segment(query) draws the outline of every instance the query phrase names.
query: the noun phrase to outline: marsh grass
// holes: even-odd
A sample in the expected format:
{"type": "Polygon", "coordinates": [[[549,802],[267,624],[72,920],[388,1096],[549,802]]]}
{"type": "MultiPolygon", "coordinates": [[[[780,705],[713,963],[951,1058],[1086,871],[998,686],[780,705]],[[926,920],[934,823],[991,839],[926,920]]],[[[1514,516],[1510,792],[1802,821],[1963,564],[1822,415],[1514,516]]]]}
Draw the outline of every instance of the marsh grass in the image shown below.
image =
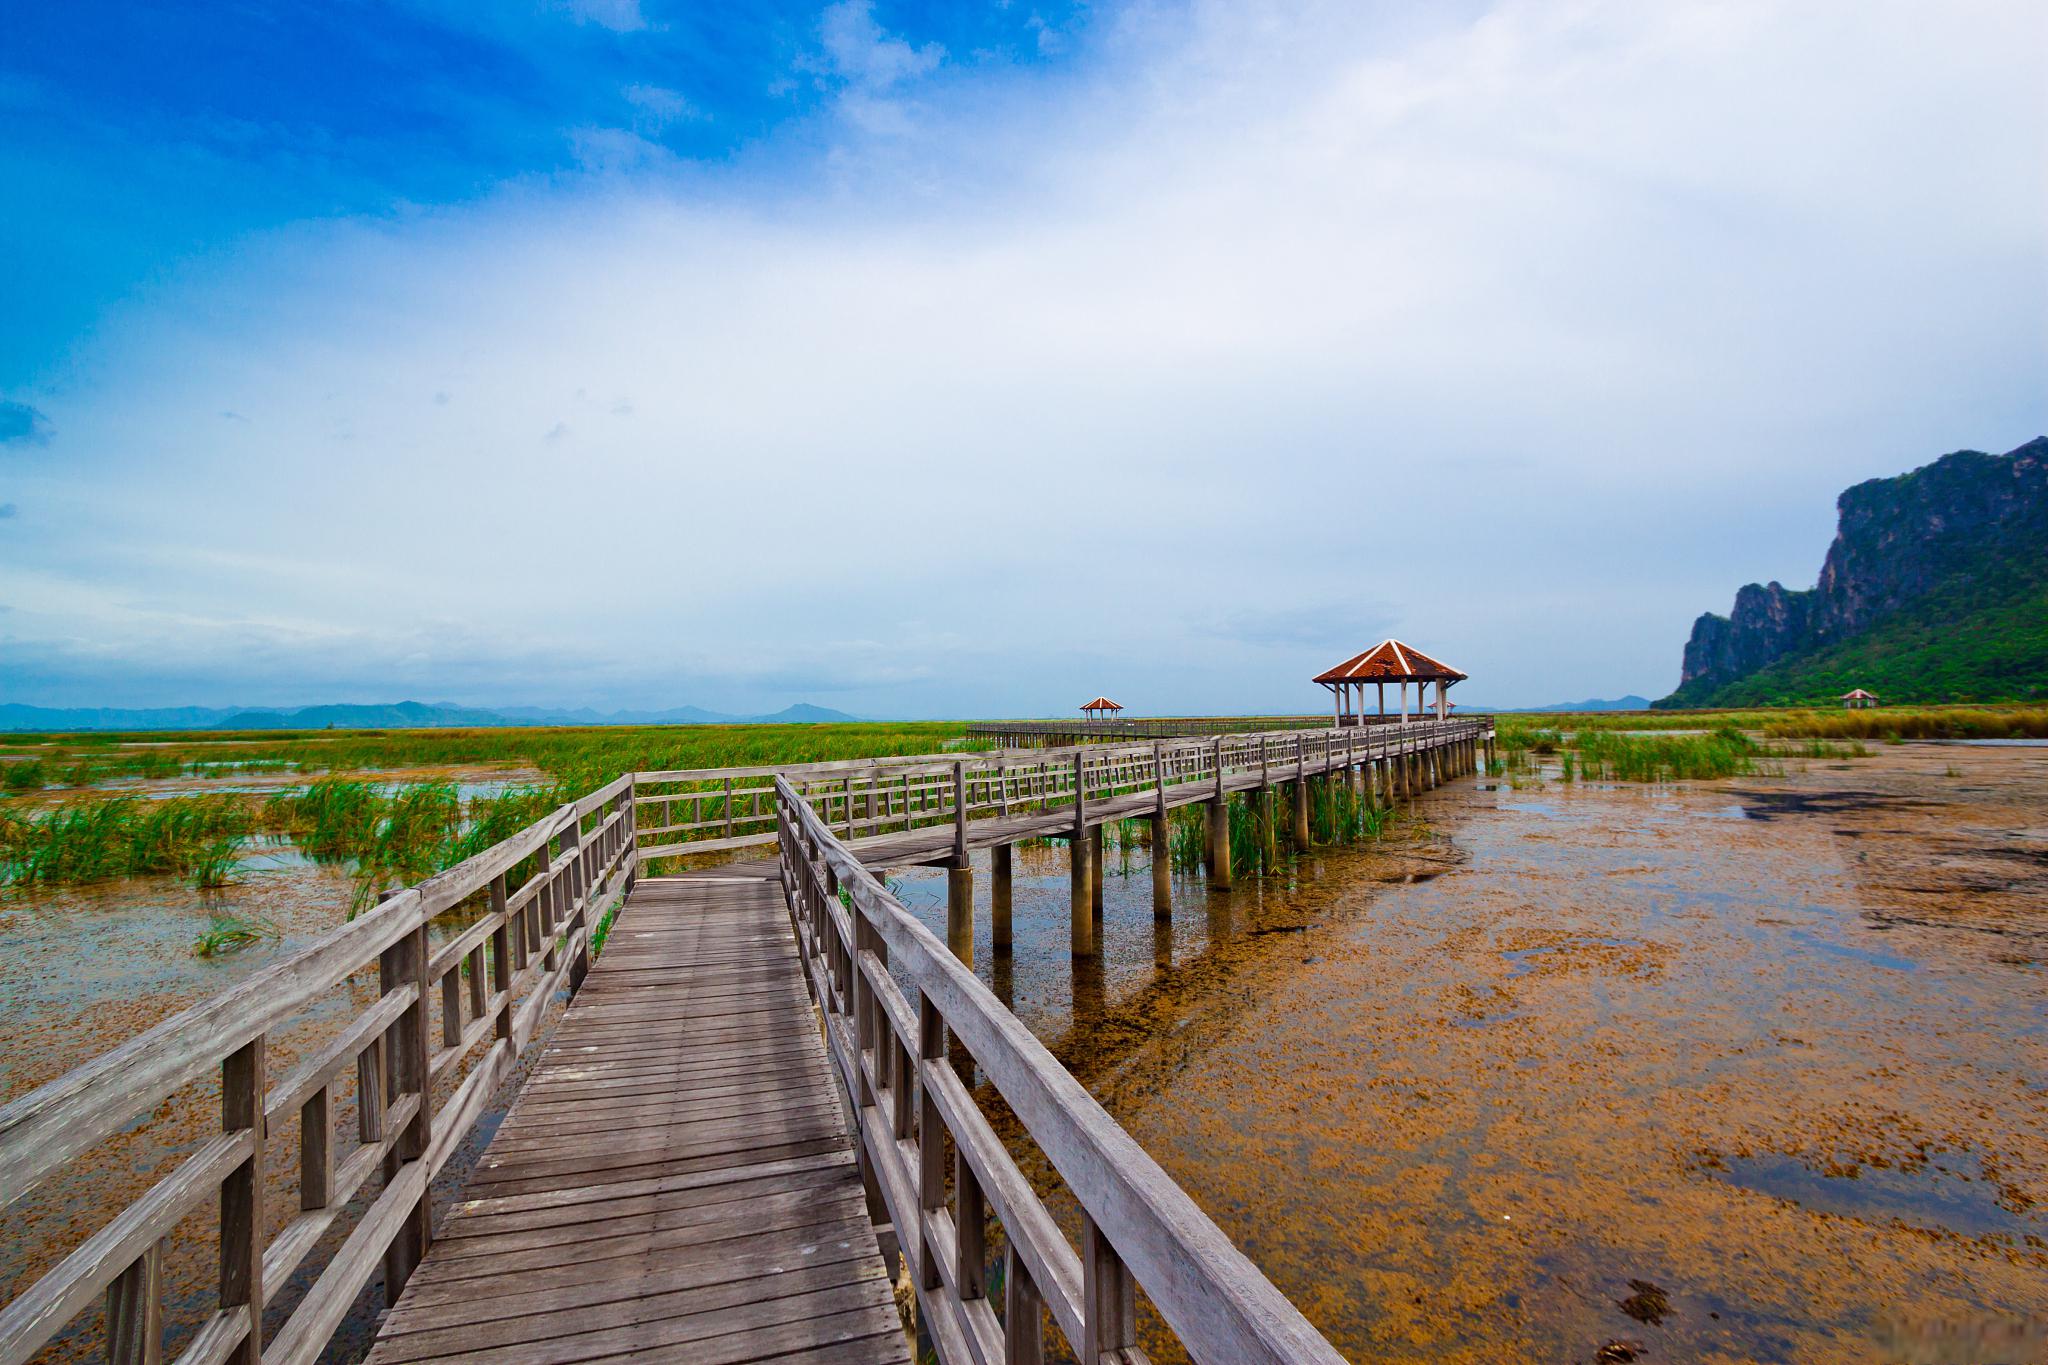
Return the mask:
{"type": "Polygon", "coordinates": [[[223,912],[212,915],[208,929],[197,937],[192,946],[193,955],[210,958],[221,956],[263,940],[281,938],[281,930],[272,922],[258,918],[239,916],[223,912]]]}
{"type": "Polygon", "coordinates": [[[464,802],[451,782],[410,783],[388,793],[367,781],[335,778],[265,800],[231,792],[150,800],[128,796],[94,798],[25,813],[0,808],[0,883],[27,885],[79,884],[137,876],[176,875],[205,890],[235,882],[242,852],[258,830],[284,835],[316,862],[352,867],[355,880],[351,914],[369,904],[384,887],[418,881],[499,842],[561,804],[556,789],[524,788],[464,802]]]}
{"type": "Polygon", "coordinates": [[[1310,808],[1311,834],[1318,844],[1353,843],[1381,837],[1391,814],[1391,810],[1355,793],[1348,784],[1335,776],[1313,785],[1310,808]]]}
{"type": "Polygon", "coordinates": [[[1721,778],[1754,771],[1762,747],[1734,727],[1724,727],[1706,735],[1630,735],[1596,731],[1576,736],[1578,757],[1588,778],[1643,782],[1721,778]]]}
{"type": "Polygon", "coordinates": [[[117,777],[163,778],[268,771],[319,773],[340,777],[400,767],[525,766],[540,769],[558,786],[586,792],[623,772],[749,766],[937,752],[965,746],[965,722],[931,722],[756,725],[559,727],[377,731],[117,732],[0,736],[0,753],[18,757],[4,768],[40,761],[48,785],[77,788],[117,777]]]}
{"type": "Polygon", "coordinates": [[[146,802],[127,797],[104,798],[21,815],[10,813],[0,817],[0,881],[22,885],[82,883],[124,877],[168,874],[201,878],[200,885],[219,885],[232,875],[232,865],[255,824],[248,804],[232,796],[196,796],[146,802]]]}

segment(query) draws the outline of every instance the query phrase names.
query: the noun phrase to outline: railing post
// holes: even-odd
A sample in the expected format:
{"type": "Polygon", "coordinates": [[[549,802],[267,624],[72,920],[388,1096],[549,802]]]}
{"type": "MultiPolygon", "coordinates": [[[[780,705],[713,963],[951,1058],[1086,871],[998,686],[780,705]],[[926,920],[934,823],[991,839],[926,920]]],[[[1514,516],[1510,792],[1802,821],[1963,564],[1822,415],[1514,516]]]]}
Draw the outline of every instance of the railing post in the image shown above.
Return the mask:
{"type": "Polygon", "coordinates": [[[931,1235],[933,1218],[945,1204],[944,1134],[938,1105],[923,1074],[928,1068],[945,1064],[944,1025],[936,1006],[919,990],[918,1140],[919,1168],[918,1284],[921,1298],[939,1289],[943,1281],[931,1235]]]}
{"type": "MultiPolygon", "coordinates": [[[[380,981],[385,994],[411,984],[416,996],[389,1032],[387,1093],[416,1096],[419,1104],[383,1163],[387,1184],[397,1178],[404,1165],[421,1159],[427,1151],[431,1130],[431,1096],[428,1084],[427,978],[427,930],[425,920],[380,957],[380,981]]],[[[398,1295],[426,1252],[430,1238],[429,1192],[423,1187],[384,1253],[386,1307],[396,1303],[398,1295]]]]}
{"type": "Polygon", "coordinates": [[[1112,1356],[1136,1346],[1136,1318],[1133,1288],[1128,1268],[1084,1209],[1083,1214],[1083,1244],[1081,1252],[1084,1294],[1083,1311],[1084,1344],[1081,1357],[1091,1365],[1105,1356],[1112,1356]]]}
{"type": "Polygon", "coordinates": [[[964,772],[964,761],[955,760],[953,775],[953,794],[955,809],[953,854],[948,867],[948,944],[957,958],[971,966],[974,951],[973,902],[973,872],[968,852],[967,833],[967,789],[964,772]]]}
{"type": "Polygon", "coordinates": [[[154,1242],[107,1288],[105,1308],[107,1357],[111,1365],[159,1365],[163,1357],[162,1287],[163,1241],[154,1242]]]}
{"type": "Polygon", "coordinates": [[[1005,1250],[1004,1355],[1006,1365],[1043,1365],[1042,1301],[1027,1265],[1011,1243],[1005,1250]]]}
{"type": "Polygon", "coordinates": [[[225,1058],[222,1070],[222,1119],[225,1132],[247,1132],[251,1146],[250,1155],[222,1180],[220,1189],[219,1304],[223,1310],[242,1308],[248,1312],[247,1333],[227,1358],[238,1365],[262,1365],[264,1290],[262,1276],[263,1251],[270,1231],[263,1207],[265,1140],[263,1104],[267,1083],[265,1038],[260,1035],[225,1058]]]}
{"type": "Polygon", "coordinates": [[[582,841],[579,818],[573,818],[560,834],[561,852],[572,855],[567,869],[570,918],[567,935],[573,937],[579,929],[584,931],[585,937],[568,969],[568,988],[572,994],[579,989],[589,970],[589,932],[594,929],[593,901],[595,890],[587,865],[587,852],[582,841]]]}

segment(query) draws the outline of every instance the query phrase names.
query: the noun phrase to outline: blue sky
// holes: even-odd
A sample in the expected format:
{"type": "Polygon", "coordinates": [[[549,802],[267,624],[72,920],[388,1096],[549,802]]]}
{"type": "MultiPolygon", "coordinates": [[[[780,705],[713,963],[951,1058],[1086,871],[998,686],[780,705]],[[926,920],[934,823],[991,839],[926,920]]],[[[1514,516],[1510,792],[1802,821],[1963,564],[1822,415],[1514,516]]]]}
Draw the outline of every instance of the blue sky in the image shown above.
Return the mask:
{"type": "Polygon", "coordinates": [[[12,6],[0,41],[0,699],[48,704],[260,704],[397,699],[766,710],[803,698],[873,715],[1054,712],[1104,690],[1142,711],[1317,706],[1308,675],[1391,632],[1466,668],[1476,699],[1511,705],[1670,688],[1689,621],[1753,578],[1811,583],[1842,487],[1965,447],[2004,450],[2048,428],[2048,231],[2038,70],[2048,14],[2032,3],[1570,4],[705,5],[566,0],[549,4],[12,6]]]}

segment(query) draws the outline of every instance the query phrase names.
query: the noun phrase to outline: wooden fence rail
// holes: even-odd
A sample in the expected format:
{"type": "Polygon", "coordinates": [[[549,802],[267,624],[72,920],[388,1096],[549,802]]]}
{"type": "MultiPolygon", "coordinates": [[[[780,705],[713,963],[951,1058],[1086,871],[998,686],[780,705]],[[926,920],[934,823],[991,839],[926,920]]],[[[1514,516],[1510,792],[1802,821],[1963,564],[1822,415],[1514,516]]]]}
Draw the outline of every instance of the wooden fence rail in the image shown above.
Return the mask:
{"type": "Polygon", "coordinates": [[[219,1076],[222,1129],[0,1310],[0,1365],[19,1365],[103,1298],[108,1357],[119,1365],[163,1359],[163,1270],[166,1241],[190,1213],[218,1198],[218,1305],[177,1357],[178,1362],[303,1362],[318,1356],[358,1295],[382,1267],[391,1296],[416,1266],[429,1241],[428,1187],[511,1071],[558,990],[577,986],[588,965],[591,932],[605,902],[628,888],[636,865],[631,779],[623,776],[452,868],[396,894],[311,946],[0,1108],[0,1208],[32,1190],[100,1142],[151,1114],[184,1086],[219,1076]],[[266,1069],[266,1037],[373,965],[380,981],[378,997],[287,1075],[272,1079],[266,1069]],[[263,1309],[376,1176],[382,1185],[271,1340],[262,1340],[263,1309]],[[298,1129],[298,1210],[274,1237],[263,1205],[265,1161],[274,1131],[298,1129]],[[438,949],[429,946],[429,921],[479,895],[488,897],[484,915],[438,949]],[[357,1113],[351,1142],[337,1131],[336,1093],[353,1070],[357,1113]],[[529,861],[534,871],[514,888],[508,876],[529,861]]]}
{"type": "Polygon", "coordinates": [[[917,1288],[920,1312],[944,1365],[1036,1365],[1044,1359],[1042,1308],[1080,1361],[1137,1363],[1137,1292],[1143,1292],[1194,1360],[1222,1365],[1333,1365],[1343,1358],[972,973],[882,886],[793,784],[776,780],[782,879],[834,1069],[856,1121],[865,1164],[917,1288]],[[988,1079],[1081,1207],[1081,1247],[1072,1244],[1006,1149],[949,1054],[949,1038],[988,1079]],[[1002,1310],[990,1300],[987,1225],[991,1216],[1004,1234],[1002,1310]]]}
{"type": "Polygon", "coordinates": [[[1319,773],[1334,765],[1377,761],[1411,746],[1484,736],[1492,730],[1490,717],[1386,725],[1220,734],[1133,743],[1082,743],[1063,747],[970,752],[746,769],[643,772],[633,774],[641,860],[773,845],[779,834],[774,781],[785,778],[844,841],[881,836],[971,819],[1072,805],[1097,803],[1158,785],[1168,788],[1215,787],[1219,771],[1232,778],[1251,772],[1289,781],[1299,769],[1319,773]]]}

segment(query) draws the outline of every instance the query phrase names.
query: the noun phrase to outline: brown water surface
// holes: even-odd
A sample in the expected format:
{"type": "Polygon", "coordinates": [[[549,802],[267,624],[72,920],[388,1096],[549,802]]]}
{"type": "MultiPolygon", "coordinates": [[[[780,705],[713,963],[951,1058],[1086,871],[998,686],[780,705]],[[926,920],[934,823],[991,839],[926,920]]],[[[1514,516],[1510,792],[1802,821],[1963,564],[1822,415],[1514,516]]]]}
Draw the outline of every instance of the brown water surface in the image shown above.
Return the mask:
{"type": "MultiPolygon", "coordinates": [[[[1154,1156],[1351,1359],[1405,1361],[1575,1360],[1834,1361],[2048,1359],[2048,750],[1900,745],[1851,763],[1792,762],[1784,775],[1656,788],[1544,782],[1517,790],[1470,778],[1427,796],[1382,847],[1301,858],[1295,875],[1221,894],[1177,882],[1174,925],[1153,925],[1143,850],[1110,862],[1102,968],[1075,970],[1067,956],[1064,851],[1049,847],[1019,858],[1015,955],[994,959],[987,940],[985,868],[978,870],[978,969],[1154,1156]]],[[[941,925],[943,884],[917,872],[899,877],[907,902],[941,925]]]]}

